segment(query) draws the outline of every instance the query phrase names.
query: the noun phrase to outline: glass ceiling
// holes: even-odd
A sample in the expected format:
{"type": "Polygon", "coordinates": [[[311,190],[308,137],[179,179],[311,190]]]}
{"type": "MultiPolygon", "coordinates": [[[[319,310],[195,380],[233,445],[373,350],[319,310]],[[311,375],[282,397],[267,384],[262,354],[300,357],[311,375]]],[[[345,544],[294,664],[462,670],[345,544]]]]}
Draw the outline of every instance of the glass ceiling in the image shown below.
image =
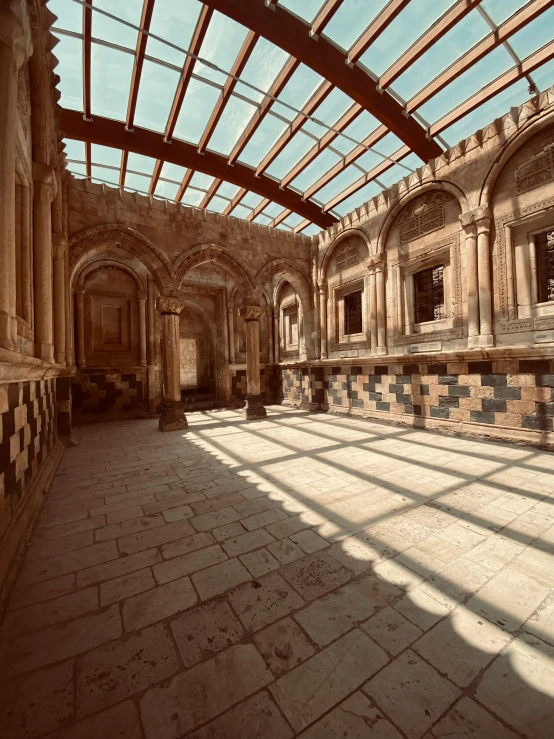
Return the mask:
{"type": "MultiPolygon", "coordinates": [[[[199,150],[219,154],[224,162],[248,168],[259,177],[275,180],[283,192],[292,193],[301,212],[303,202],[315,204],[322,211],[338,219],[424,163],[406,144],[352,98],[269,41],[198,0],[49,0],[48,7],[58,17],[54,24],[61,107],[120,122],[193,144],[199,150]]],[[[384,88],[442,149],[450,147],[554,82],[554,6],[537,14],[538,0],[410,0],[396,15],[392,10],[397,0],[265,0],[302,20],[311,33],[332,43],[368,75],[368,83],[384,88]],[[486,100],[461,116],[455,110],[485,88],[486,100]],[[366,36],[379,25],[370,45],[359,47],[366,36]],[[434,26],[454,18],[446,32],[438,32],[434,26]],[[505,83],[502,76],[515,68],[518,74],[505,83]],[[533,58],[544,47],[540,62],[533,58]],[[505,32],[515,24],[516,33],[505,32]]],[[[65,138],[68,168],[74,175],[282,229],[313,235],[322,229],[305,215],[221,178],[121,149],[65,138]]]]}

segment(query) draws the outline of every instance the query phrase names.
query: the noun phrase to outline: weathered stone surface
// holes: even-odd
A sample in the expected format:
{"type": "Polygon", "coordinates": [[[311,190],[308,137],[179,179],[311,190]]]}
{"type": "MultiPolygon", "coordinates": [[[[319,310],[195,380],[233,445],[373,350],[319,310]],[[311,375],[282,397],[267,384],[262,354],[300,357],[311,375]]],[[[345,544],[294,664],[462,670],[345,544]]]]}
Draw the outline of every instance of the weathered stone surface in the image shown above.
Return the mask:
{"type": "Polygon", "coordinates": [[[289,671],[313,655],[315,651],[314,647],[295,621],[287,617],[254,634],[254,642],[274,675],[278,677],[289,671]]]}
{"type": "Polygon", "coordinates": [[[197,602],[197,595],[188,577],[184,577],[131,597],[124,601],[122,612],[124,626],[126,631],[135,630],[164,619],[179,612],[188,609],[197,602]]]}
{"type": "Polygon", "coordinates": [[[255,580],[244,584],[230,592],[228,597],[234,610],[248,631],[255,632],[303,605],[303,600],[278,573],[271,573],[255,580]]]}

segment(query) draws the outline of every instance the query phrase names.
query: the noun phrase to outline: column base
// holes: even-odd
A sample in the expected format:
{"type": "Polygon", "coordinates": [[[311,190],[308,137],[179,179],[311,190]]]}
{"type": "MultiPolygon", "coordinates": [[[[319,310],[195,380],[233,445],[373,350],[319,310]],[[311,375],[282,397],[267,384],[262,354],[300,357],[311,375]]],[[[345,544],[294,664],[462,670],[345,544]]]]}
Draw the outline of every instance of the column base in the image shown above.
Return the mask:
{"type": "Polygon", "coordinates": [[[66,362],[65,359],[65,352],[59,352],[57,353],[56,354],[56,363],[65,366],[66,362]]]}
{"type": "Polygon", "coordinates": [[[267,415],[262,399],[262,395],[253,395],[247,394],[246,405],[242,412],[242,417],[248,420],[263,418],[265,418],[267,415]]]}
{"type": "Polygon", "coordinates": [[[378,346],[373,349],[371,353],[372,356],[383,356],[387,354],[387,348],[382,346],[378,346]]]}
{"type": "Polygon", "coordinates": [[[484,335],[484,334],[479,336],[479,346],[482,347],[493,347],[494,345],[494,337],[492,334],[484,335]]]}
{"type": "Polygon", "coordinates": [[[478,335],[472,335],[468,336],[468,349],[480,347],[480,336],[478,335]]]}
{"type": "Polygon", "coordinates": [[[161,415],[159,421],[159,430],[163,432],[183,430],[188,429],[188,422],[184,413],[182,401],[165,401],[161,407],[161,415]]]}
{"type": "Polygon", "coordinates": [[[5,312],[0,310],[0,347],[12,351],[17,351],[17,346],[12,337],[14,333],[13,327],[14,319],[5,312]]]}
{"type": "Polygon", "coordinates": [[[47,343],[35,342],[35,357],[44,361],[50,362],[54,362],[54,356],[53,345],[47,343]]]}

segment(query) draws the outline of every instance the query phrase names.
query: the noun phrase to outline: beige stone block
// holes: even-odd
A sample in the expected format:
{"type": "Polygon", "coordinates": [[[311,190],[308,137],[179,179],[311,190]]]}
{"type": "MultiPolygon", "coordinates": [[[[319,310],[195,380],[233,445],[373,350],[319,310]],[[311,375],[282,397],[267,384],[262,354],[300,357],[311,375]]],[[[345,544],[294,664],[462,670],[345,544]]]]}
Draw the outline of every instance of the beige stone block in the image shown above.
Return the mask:
{"type": "Polygon", "coordinates": [[[235,558],[208,568],[194,574],[192,577],[194,584],[202,600],[206,600],[229,590],[241,584],[251,580],[251,576],[239,560],[235,558]]]}
{"type": "Polygon", "coordinates": [[[184,577],[131,597],[124,601],[122,612],[124,626],[126,631],[132,631],[162,620],[168,617],[193,606],[197,600],[197,595],[188,577],[184,577]]]}
{"type": "Polygon", "coordinates": [[[182,520],[153,528],[149,530],[124,536],[118,540],[119,551],[121,555],[129,555],[147,549],[159,546],[194,534],[194,530],[188,520],[182,520]]]}
{"type": "Polygon", "coordinates": [[[536,409],[534,401],[528,400],[507,400],[507,409],[508,413],[517,414],[533,414],[536,409]]]}
{"type": "Polygon", "coordinates": [[[188,734],[199,725],[211,720],[228,709],[266,686],[273,678],[253,644],[239,644],[231,647],[215,657],[194,667],[172,679],[168,686],[151,688],[141,700],[141,713],[146,739],[158,739],[162,736],[183,736],[188,734]]]}
{"type": "Polygon", "coordinates": [[[151,570],[147,569],[139,570],[108,581],[100,585],[100,599],[102,607],[108,605],[145,591],[156,586],[151,570]]]}
{"type": "Polygon", "coordinates": [[[85,569],[77,573],[77,586],[79,588],[92,584],[114,579],[135,571],[148,567],[156,563],[161,561],[161,555],[157,549],[150,549],[135,554],[120,558],[85,569]]]}
{"type": "Polygon", "coordinates": [[[18,585],[27,585],[44,580],[85,569],[118,558],[117,545],[112,541],[97,544],[49,558],[26,563],[23,568],[18,581],[18,585]]]}
{"type": "Polygon", "coordinates": [[[447,374],[456,375],[467,375],[468,367],[467,362],[447,362],[447,374]]]}
{"type": "Polygon", "coordinates": [[[504,374],[517,373],[519,368],[519,359],[501,359],[499,360],[493,360],[493,374],[504,374]]]}
{"type": "Polygon", "coordinates": [[[344,636],[277,680],[270,688],[271,694],[297,733],[317,719],[358,687],[386,664],[389,659],[382,649],[365,634],[355,629],[344,636]],[[325,685],[327,689],[314,691],[314,685],[325,685]]]}
{"type": "Polygon", "coordinates": [[[477,374],[465,374],[459,376],[458,380],[458,384],[464,386],[481,386],[481,375],[477,374]]]}
{"type": "Polygon", "coordinates": [[[508,386],[521,387],[536,387],[536,376],[533,374],[508,374],[507,382],[508,386]]]}
{"type": "Polygon", "coordinates": [[[118,640],[94,650],[76,661],[76,695],[77,715],[81,717],[97,712],[148,688],[153,684],[170,677],[180,668],[175,648],[165,626],[160,624],[131,635],[125,640],[118,640]]]}
{"type": "Polygon", "coordinates": [[[228,559],[227,555],[222,549],[220,545],[214,545],[206,547],[175,557],[153,566],[154,575],[158,583],[165,583],[206,568],[228,559]]]}
{"type": "Polygon", "coordinates": [[[470,410],[462,408],[450,408],[450,419],[454,421],[470,421],[470,410]]]}
{"type": "Polygon", "coordinates": [[[45,739],[97,739],[101,737],[105,739],[143,739],[143,735],[137,708],[133,702],[129,700],[69,726],[63,728],[50,735],[45,739]]]}
{"type": "Polygon", "coordinates": [[[212,601],[190,609],[184,613],[179,615],[171,621],[171,628],[185,667],[189,668],[198,662],[205,660],[241,641],[244,635],[244,629],[229,605],[226,601],[212,601]]]}
{"type": "Polygon", "coordinates": [[[19,432],[28,422],[28,410],[26,405],[20,405],[14,409],[15,433],[19,432]]]}
{"type": "Polygon", "coordinates": [[[292,611],[302,607],[303,600],[285,581],[279,573],[271,573],[262,577],[258,581],[247,582],[229,593],[229,599],[234,610],[247,630],[253,632],[258,631],[274,621],[287,615],[292,611]]]}
{"type": "Polygon", "coordinates": [[[482,411],[482,398],[470,397],[468,398],[460,398],[459,403],[460,409],[464,409],[469,411],[474,410],[482,411]]]}
{"type": "Polygon", "coordinates": [[[494,398],[494,388],[491,386],[482,386],[480,387],[474,387],[471,392],[472,396],[479,398],[494,398]]]}
{"type": "Polygon", "coordinates": [[[468,697],[464,696],[433,728],[432,736],[438,739],[451,739],[455,736],[472,737],[485,737],[489,739],[516,739],[516,734],[509,729],[480,706],[468,697]]]}

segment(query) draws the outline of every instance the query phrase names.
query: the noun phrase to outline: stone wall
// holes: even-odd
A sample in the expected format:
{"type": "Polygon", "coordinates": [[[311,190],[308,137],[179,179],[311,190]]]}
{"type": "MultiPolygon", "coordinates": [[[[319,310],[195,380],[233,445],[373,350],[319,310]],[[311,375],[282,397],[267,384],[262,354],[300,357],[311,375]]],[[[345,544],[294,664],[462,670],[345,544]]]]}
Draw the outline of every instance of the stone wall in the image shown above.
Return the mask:
{"type": "MultiPolygon", "coordinates": [[[[270,404],[282,401],[281,378],[278,365],[265,365],[260,369],[261,393],[265,404],[270,404]]],[[[247,394],[247,382],[246,369],[235,368],[231,368],[231,403],[238,405],[242,405],[245,401],[247,394]]]]}
{"type": "Polygon", "coordinates": [[[147,378],[146,367],[135,370],[113,371],[99,370],[81,371],[73,377],[71,390],[72,398],[73,422],[80,423],[102,420],[129,418],[144,415],[147,410],[146,400],[147,378]]]}

